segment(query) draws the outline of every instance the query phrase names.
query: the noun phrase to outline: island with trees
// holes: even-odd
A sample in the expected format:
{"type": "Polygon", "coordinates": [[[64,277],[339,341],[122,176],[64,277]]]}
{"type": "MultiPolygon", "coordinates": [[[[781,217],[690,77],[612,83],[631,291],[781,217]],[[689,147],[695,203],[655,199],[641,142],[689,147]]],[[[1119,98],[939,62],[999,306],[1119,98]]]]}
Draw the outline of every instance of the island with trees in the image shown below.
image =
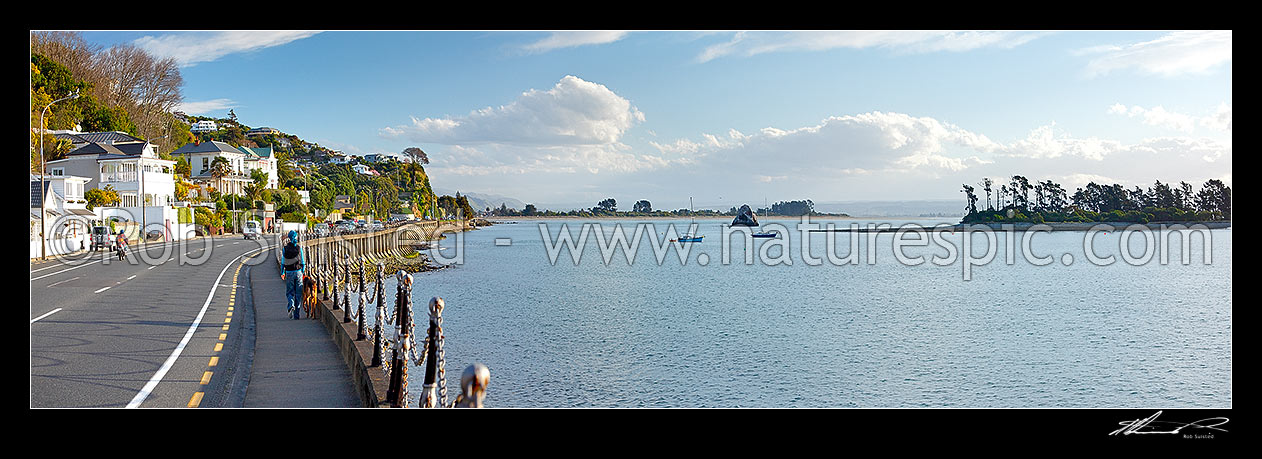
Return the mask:
{"type": "Polygon", "coordinates": [[[1005,184],[984,177],[976,186],[965,184],[960,191],[966,196],[966,206],[962,224],[1013,223],[1079,223],[1100,222],[1148,224],[1152,223],[1229,222],[1231,218],[1231,188],[1218,179],[1207,180],[1197,192],[1190,183],[1180,182],[1177,186],[1158,181],[1146,189],[1136,186],[1131,190],[1119,184],[1103,185],[1092,182],[1070,193],[1060,185],[1050,180],[1032,182],[1024,176],[1015,175],[1005,184]],[[985,208],[979,208],[979,191],[985,194],[985,208]]]}

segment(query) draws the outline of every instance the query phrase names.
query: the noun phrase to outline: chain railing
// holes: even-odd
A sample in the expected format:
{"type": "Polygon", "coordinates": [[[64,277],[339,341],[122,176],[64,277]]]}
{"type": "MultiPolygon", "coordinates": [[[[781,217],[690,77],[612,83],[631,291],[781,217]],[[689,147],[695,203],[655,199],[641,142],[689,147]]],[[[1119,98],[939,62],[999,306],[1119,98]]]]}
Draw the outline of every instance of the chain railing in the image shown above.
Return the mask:
{"type": "Polygon", "coordinates": [[[409,403],[408,369],[413,366],[424,369],[424,379],[417,403],[422,407],[481,407],[489,378],[489,368],[476,363],[465,368],[461,378],[461,394],[452,402],[448,402],[442,317],[445,301],[438,297],[431,298],[428,305],[429,325],[418,347],[412,298],[414,285],[412,275],[401,269],[395,274],[396,284],[393,310],[387,310],[385,298],[385,259],[404,256],[397,232],[387,230],[378,232],[356,231],[346,238],[344,234],[327,235],[311,231],[301,233],[300,244],[304,247],[307,275],[314,281],[322,299],[331,301],[330,309],[343,311],[342,323],[356,322],[356,341],[373,340],[373,354],[369,366],[381,369],[389,378],[384,404],[393,407],[407,407],[409,403]],[[369,327],[367,306],[373,303],[374,323],[369,327]],[[393,336],[387,336],[386,326],[393,326],[393,336]],[[369,264],[376,268],[371,276],[366,272],[369,264]],[[357,299],[353,308],[350,298],[353,294],[357,299]],[[390,350],[390,359],[385,359],[386,350],[390,350]]]}

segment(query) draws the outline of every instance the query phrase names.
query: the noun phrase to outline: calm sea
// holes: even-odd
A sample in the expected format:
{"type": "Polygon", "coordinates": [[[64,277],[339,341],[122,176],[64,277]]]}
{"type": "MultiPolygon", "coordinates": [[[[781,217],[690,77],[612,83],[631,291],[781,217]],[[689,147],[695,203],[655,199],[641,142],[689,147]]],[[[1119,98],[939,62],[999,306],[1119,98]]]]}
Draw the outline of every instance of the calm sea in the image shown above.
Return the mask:
{"type": "MultiPolygon", "coordinates": [[[[902,248],[907,257],[930,256],[916,267],[900,261],[894,254],[892,234],[811,233],[809,258],[822,259],[818,265],[803,259],[797,220],[769,220],[789,228],[787,252],[779,240],[753,239],[754,265],[746,264],[744,238],[732,238],[728,264],[723,263],[722,231],[728,220],[697,220],[704,242],[691,244],[684,264],[670,246],[661,264],[651,247],[673,223],[682,234],[690,221],[651,220],[632,264],[619,248],[606,265],[593,226],[577,266],[566,247],[552,264],[547,247],[565,227],[577,243],[585,223],[599,223],[606,239],[619,223],[630,238],[638,221],[523,220],[464,233],[462,265],[416,276],[414,298],[419,315],[431,296],[445,298],[444,325],[449,399],[456,397],[461,369],[476,361],[492,371],[486,405],[502,407],[1232,407],[1231,229],[1210,231],[1211,264],[1204,264],[1202,239],[1191,237],[1190,264],[1183,264],[1179,237],[1171,238],[1168,263],[1162,265],[1160,252],[1138,267],[1121,258],[1121,232],[1097,233],[1090,245],[1097,257],[1113,256],[1113,264],[1101,267],[1087,260],[1083,232],[1034,233],[1029,251],[1051,263],[1027,261],[1019,232],[1014,240],[1014,263],[1007,264],[1007,235],[997,233],[994,261],[973,268],[965,281],[962,259],[941,267],[931,259],[950,256],[943,244],[902,248]],[[852,238],[858,238],[858,264],[833,264],[825,255],[827,237],[838,259],[850,254],[852,238]],[[538,225],[546,224],[547,243],[538,225]]],[[[1143,258],[1146,239],[1139,233],[1129,235],[1130,256],[1143,258]]],[[[413,367],[409,391],[415,401],[421,390],[423,370],[413,367]]],[[[982,235],[973,235],[971,253],[980,258],[987,243],[982,235]]],[[[959,248],[963,235],[946,233],[942,239],[959,248]]],[[[865,220],[834,220],[839,229],[865,220]]],[[[933,225],[952,221],[921,218],[918,223],[933,225]]]]}

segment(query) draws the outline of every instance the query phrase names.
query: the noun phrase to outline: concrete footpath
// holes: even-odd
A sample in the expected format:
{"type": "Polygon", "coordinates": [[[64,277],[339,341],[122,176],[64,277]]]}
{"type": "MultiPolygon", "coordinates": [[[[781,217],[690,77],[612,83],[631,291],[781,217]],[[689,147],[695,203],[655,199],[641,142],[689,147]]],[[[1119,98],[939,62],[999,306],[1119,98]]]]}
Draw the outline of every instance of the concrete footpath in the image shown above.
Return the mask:
{"type": "MultiPolygon", "coordinates": [[[[285,286],[274,263],[263,263],[250,270],[250,280],[256,334],[252,366],[243,404],[247,408],[293,408],[364,407],[355,387],[350,370],[345,362],[339,349],[322,323],[301,314],[299,321],[287,317],[285,286]]],[[[266,256],[273,258],[277,255],[270,250],[266,256]]]]}

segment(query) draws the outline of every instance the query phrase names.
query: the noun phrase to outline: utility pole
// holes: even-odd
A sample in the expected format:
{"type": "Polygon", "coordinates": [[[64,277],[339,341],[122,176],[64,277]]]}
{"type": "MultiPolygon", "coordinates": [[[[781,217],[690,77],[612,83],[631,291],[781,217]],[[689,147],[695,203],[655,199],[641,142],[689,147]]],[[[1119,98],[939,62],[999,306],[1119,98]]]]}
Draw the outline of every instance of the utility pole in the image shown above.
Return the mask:
{"type": "Polygon", "coordinates": [[[39,131],[40,155],[40,202],[41,206],[40,211],[40,222],[41,226],[40,230],[41,244],[41,260],[46,259],[45,210],[46,206],[45,179],[46,169],[43,145],[43,138],[46,132],[44,121],[44,117],[49,108],[55,103],[69,99],[77,99],[79,96],[79,90],[75,89],[71,94],[64,98],[55,100],[47,105],[41,113],[39,131]]]}

